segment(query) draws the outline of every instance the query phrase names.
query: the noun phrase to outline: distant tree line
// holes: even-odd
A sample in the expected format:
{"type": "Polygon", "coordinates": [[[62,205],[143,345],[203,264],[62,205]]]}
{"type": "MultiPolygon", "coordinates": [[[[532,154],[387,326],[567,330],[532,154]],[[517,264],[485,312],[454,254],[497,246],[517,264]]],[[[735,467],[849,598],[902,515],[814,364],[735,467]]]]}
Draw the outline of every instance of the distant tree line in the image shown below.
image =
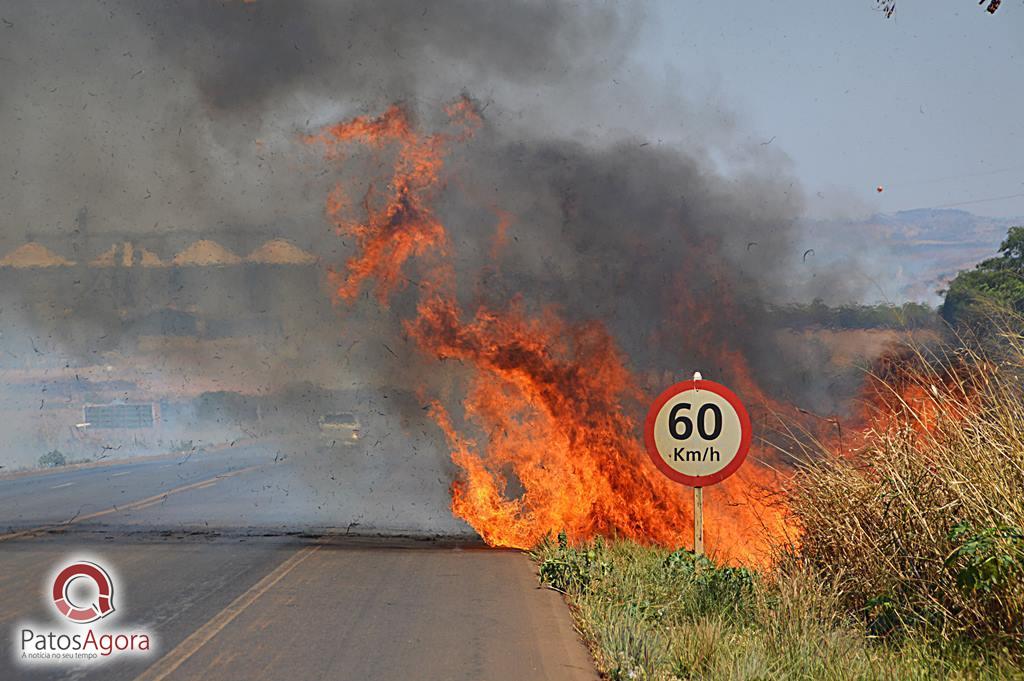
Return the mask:
{"type": "Polygon", "coordinates": [[[938,310],[921,303],[830,306],[818,298],[810,303],[768,307],[768,312],[779,326],[793,328],[813,326],[837,329],[908,329],[951,327],[955,330],[983,336],[1006,330],[1008,324],[1024,327],[1024,225],[1010,228],[996,255],[981,262],[973,268],[959,272],[942,293],[943,301],[938,310]]]}
{"type": "Polygon", "coordinates": [[[808,304],[795,304],[771,307],[769,311],[772,317],[780,326],[792,328],[802,328],[812,326],[835,329],[907,329],[934,328],[941,325],[941,320],[934,308],[923,303],[909,302],[899,305],[888,304],[866,305],[847,304],[835,307],[828,306],[819,298],[808,304]]]}

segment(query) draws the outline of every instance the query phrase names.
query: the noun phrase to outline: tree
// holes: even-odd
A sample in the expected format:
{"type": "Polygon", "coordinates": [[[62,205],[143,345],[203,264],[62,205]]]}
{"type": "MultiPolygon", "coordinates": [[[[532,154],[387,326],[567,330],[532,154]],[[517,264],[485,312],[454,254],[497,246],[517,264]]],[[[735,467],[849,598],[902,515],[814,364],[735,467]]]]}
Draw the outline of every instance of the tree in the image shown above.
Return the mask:
{"type": "Polygon", "coordinates": [[[946,290],[941,312],[944,319],[952,325],[967,325],[978,328],[983,327],[994,310],[1005,309],[1024,314],[1024,226],[1010,227],[1007,237],[1000,246],[999,255],[981,262],[974,269],[960,272],[946,290]]]}

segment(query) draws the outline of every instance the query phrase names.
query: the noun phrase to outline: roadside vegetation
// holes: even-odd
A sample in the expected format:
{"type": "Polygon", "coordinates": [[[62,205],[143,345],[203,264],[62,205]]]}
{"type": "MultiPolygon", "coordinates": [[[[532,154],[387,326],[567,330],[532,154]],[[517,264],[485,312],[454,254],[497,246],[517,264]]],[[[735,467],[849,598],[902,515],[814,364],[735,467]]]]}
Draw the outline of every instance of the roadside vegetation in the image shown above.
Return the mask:
{"type": "Polygon", "coordinates": [[[39,467],[57,467],[66,465],[67,461],[63,453],[58,450],[54,449],[40,456],[38,463],[39,463],[39,467]]]}
{"type": "Polygon", "coordinates": [[[810,303],[768,307],[768,313],[779,326],[797,329],[812,327],[817,327],[840,330],[859,329],[937,329],[941,327],[942,319],[934,308],[922,303],[908,302],[901,305],[886,304],[866,305],[849,304],[832,307],[819,300],[815,300],[810,303]]]}
{"type": "Polygon", "coordinates": [[[904,354],[884,376],[873,376],[868,429],[851,451],[807,454],[788,490],[791,514],[802,529],[799,545],[785,548],[785,555],[840,588],[837,601],[844,610],[859,615],[869,635],[893,640],[910,632],[941,643],[969,641],[990,650],[1024,653],[1024,394],[1021,389],[1024,364],[1024,336],[1005,330],[1000,336],[1000,362],[963,347],[937,358],[919,351],[904,354]]]}
{"type": "Polygon", "coordinates": [[[786,484],[789,513],[801,532],[797,541],[777,544],[773,564],[764,570],[717,564],[688,552],[605,539],[570,547],[562,537],[545,541],[534,550],[542,583],[563,592],[604,677],[614,679],[1024,679],[1024,320],[1012,281],[1021,269],[1024,230],[1015,227],[1002,251],[1004,261],[990,262],[954,282],[944,310],[959,335],[943,349],[907,348],[869,375],[863,427],[856,441],[845,446],[800,437],[799,467],[786,484]]]}
{"type": "Polygon", "coordinates": [[[74,459],[70,458],[59,450],[53,449],[40,456],[38,460],[38,467],[43,468],[55,468],[73,464],[88,463],[93,459],[88,458],[74,459]]]}
{"type": "Polygon", "coordinates": [[[539,545],[534,554],[539,563],[542,582],[564,593],[575,621],[603,676],[611,680],[684,679],[1001,679],[1022,677],[1007,650],[990,650],[968,641],[938,641],[912,630],[890,638],[870,634],[862,613],[848,607],[841,581],[794,562],[763,572],[718,565],[684,550],[672,551],[625,541],[598,541],[575,547],[552,541],[539,545]]]}

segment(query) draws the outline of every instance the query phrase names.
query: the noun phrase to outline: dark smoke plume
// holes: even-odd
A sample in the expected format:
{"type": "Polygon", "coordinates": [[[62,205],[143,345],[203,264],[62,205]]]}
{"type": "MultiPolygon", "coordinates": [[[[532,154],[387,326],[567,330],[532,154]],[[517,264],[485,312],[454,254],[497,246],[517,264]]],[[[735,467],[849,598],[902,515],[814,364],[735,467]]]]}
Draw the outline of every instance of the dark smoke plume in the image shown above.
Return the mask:
{"type": "MultiPolygon", "coordinates": [[[[535,308],[555,303],[569,318],[605,320],[638,369],[674,375],[699,369],[716,378],[718,357],[707,348],[722,343],[742,354],[768,386],[797,398],[821,392],[817,383],[793,387],[795,352],[773,336],[759,302],[803,296],[842,297],[849,292],[823,272],[811,291],[795,287],[790,269],[799,266],[801,194],[780,151],[744,147],[731,119],[668,91],[630,57],[644,18],[636,6],[549,1],[331,2],[324,0],[111,2],[4,3],[0,31],[0,161],[1,251],[35,239],[81,264],[115,241],[138,240],[165,258],[198,238],[214,238],[243,254],[266,238],[284,236],[338,268],[352,247],[334,236],[323,217],[323,198],[338,178],[298,139],[329,122],[403,102],[425,130],[442,124],[441,105],[464,93],[476,100],[486,124],[471,141],[453,148],[438,212],[450,228],[463,298],[502,302],[517,294],[535,308]],[[652,144],[651,130],[676,129],[678,143],[652,144]],[[496,246],[497,224],[505,212],[511,216],[503,241],[496,246]],[[684,288],[700,304],[697,310],[678,305],[684,288]],[[714,158],[734,161],[723,173],[714,158]]],[[[294,353],[274,351],[235,359],[258,367],[248,379],[261,391],[298,379],[377,388],[443,383],[438,367],[417,355],[395,319],[410,302],[398,300],[393,314],[363,304],[332,310],[321,280],[281,279],[273,272],[249,269],[249,274],[190,272],[113,281],[106,272],[65,279],[32,273],[32,285],[4,292],[5,301],[79,362],[95,361],[97,338],[110,350],[131,350],[119,341],[129,317],[159,306],[188,310],[214,304],[216,316],[273,314],[285,328],[278,335],[302,343],[294,353]]],[[[359,153],[340,172],[355,194],[384,171],[359,153]]],[[[185,353],[165,357],[168,376],[193,359],[185,353]]]]}

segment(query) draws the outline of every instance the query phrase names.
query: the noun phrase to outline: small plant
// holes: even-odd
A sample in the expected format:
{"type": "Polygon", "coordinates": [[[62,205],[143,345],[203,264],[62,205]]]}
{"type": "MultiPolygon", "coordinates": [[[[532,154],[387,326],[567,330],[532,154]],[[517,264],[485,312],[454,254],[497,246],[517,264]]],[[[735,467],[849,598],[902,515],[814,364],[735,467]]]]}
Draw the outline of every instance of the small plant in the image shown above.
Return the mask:
{"type": "Polygon", "coordinates": [[[719,566],[705,556],[683,549],[679,549],[669,554],[663,562],[664,568],[670,573],[671,579],[689,581],[692,585],[693,594],[692,599],[702,614],[709,614],[715,612],[737,612],[750,604],[750,599],[754,591],[754,572],[743,567],[719,566]]]}
{"type": "Polygon", "coordinates": [[[1011,587],[1015,581],[1024,576],[1024,531],[1016,527],[997,526],[975,531],[970,523],[962,522],[952,528],[949,539],[958,545],[946,559],[945,566],[953,571],[958,585],[965,590],[990,594],[1011,587]]]}
{"type": "Polygon", "coordinates": [[[607,573],[609,565],[603,558],[603,542],[599,539],[592,544],[585,544],[577,548],[569,547],[565,532],[559,532],[557,547],[552,547],[549,539],[545,539],[537,553],[543,554],[539,569],[540,581],[563,593],[580,593],[588,589],[593,578],[607,573]]]}
{"type": "Polygon", "coordinates": [[[869,599],[865,606],[866,631],[869,636],[882,638],[891,634],[902,626],[903,618],[898,611],[896,603],[892,597],[887,594],[882,594],[869,599]]]}
{"type": "Polygon", "coordinates": [[[65,456],[58,450],[54,449],[41,456],[39,459],[39,467],[57,467],[66,465],[67,462],[65,456]]]}

